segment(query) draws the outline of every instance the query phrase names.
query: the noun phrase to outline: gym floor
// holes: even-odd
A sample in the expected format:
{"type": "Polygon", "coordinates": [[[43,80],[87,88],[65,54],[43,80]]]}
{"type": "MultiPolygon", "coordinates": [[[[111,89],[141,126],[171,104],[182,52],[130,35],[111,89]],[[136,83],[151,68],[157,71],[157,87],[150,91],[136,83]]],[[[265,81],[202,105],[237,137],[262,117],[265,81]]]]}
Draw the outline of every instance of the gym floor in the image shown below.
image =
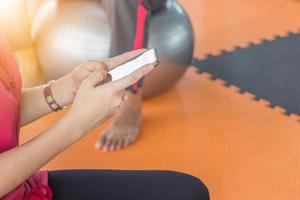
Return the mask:
{"type": "MultiPolygon", "coordinates": [[[[241,93],[238,85],[225,85],[226,80],[216,79],[211,79],[212,75],[208,73],[198,73],[199,69],[191,66],[182,80],[172,89],[160,96],[152,99],[146,100],[143,108],[144,118],[141,135],[136,143],[124,150],[111,153],[105,153],[95,149],[94,144],[101,131],[109,122],[93,131],[85,138],[74,145],[44,167],[48,170],[78,168],[113,169],[160,169],[181,171],[194,175],[202,179],[207,185],[210,191],[212,200],[280,200],[284,199],[293,200],[300,200],[300,126],[298,114],[285,114],[285,108],[280,106],[271,106],[268,98],[255,98],[256,94],[249,92],[241,93]]],[[[237,47],[244,49],[249,48],[249,43],[260,45],[265,38],[270,42],[275,41],[275,36],[287,37],[289,32],[296,33],[300,32],[300,0],[287,0],[283,1],[273,0],[180,0],[192,19],[195,33],[195,58],[205,61],[207,53],[216,56],[223,55],[224,51],[235,52],[237,47]]],[[[54,124],[66,111],[52,114],[22,129],[22,142],[26,141],[54,124]]]]}

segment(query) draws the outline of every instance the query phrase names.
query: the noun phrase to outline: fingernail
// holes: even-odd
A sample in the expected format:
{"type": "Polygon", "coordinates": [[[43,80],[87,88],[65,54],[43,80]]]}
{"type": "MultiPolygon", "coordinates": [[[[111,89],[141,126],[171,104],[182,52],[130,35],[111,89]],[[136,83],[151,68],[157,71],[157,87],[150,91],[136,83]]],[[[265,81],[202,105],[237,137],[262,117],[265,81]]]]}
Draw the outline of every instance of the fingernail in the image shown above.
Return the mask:
{"type": "Polygon", "coordinates": [[[124,101],[128,100],[128,96],[129,95],[125,94],[123,96],[123,101],[124,101]]]}

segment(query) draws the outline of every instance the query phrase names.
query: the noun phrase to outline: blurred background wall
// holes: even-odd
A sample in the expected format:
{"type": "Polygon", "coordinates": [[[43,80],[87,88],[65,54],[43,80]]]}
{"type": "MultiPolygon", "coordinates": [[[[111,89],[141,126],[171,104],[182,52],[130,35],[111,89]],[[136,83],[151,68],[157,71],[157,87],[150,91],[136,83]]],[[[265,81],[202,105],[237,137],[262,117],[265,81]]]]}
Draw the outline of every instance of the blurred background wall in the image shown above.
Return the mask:
{"type": "Polygon", "coordinates": [[[30,26],[30,19],[28,14],[27,5],[27,1],[25,0],[0,0],[0,27],[2,30],[6,35],[10,43],[12,48],[15,50],[20,49],[24,49],[30,47],[32,44],[32,42],[30,34],[31,31],[30,26]]]}
{"type": "Polygon", "coordinates": [[[14,52],[15,58],[19,65],[21,74],[23,78],[23,87],[30,87],[45,82],[45,79],[41,70],[38,63],[33,45],[31,34],[31,22],[32,22],[36,12],[40,5],[43,0],[0,0],[0,30],[4,32],[14,52]]]}

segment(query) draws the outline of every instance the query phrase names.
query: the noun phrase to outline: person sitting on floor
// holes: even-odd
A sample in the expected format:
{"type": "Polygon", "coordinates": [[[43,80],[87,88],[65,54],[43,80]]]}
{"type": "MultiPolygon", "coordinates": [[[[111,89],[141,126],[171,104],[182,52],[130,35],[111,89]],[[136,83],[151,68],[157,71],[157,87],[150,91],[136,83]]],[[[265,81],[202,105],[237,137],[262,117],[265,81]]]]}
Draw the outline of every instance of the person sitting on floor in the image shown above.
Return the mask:
{"type": "Polygon", "coordinates": [[[116,81],[111,81],[107,72],[122,63],[129,60],[143,52],[143,49],[130,52],[113,58],[100,61],[88,61],[78,66],[69,74],[55,81],[48,84],[22,90],[22,83],[17,64],[9,47],[8,42],[0,31],[0,181],[0,199],[5,200],[80,200],[84,199],[93,200],[105,199],[116,200],[134,200],[149,199],[164,200],[168,199],[177,200],[209,200],[208,190],[198,179],[188,175],[173,172],[151,171],[153,172],[132,171],[71,170],[46,172],[38,170],[60,153],[71,145],[85,136],[92,129],[101,124],[115,112],[126,99],[125,89],[132,84],[152,71],[155,66],[151,65],[146,66],[126,77],[116,81]],[[53,111],[59,110],[72,103],[71,108],[56,124],[35,138],[25,144],[19,145],[19,132],[21,127],[53,111]]]}

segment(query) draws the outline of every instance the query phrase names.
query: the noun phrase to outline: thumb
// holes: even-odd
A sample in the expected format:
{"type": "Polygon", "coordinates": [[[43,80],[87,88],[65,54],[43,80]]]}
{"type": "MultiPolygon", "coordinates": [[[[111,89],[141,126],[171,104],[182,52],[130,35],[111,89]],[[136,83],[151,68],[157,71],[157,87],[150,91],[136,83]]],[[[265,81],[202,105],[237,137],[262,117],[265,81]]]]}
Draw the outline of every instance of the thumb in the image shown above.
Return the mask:
{"type": "Polygon", "coordinates": [[[86,85],[90,87],[95,87],[105,80],[106,80],[107,74],[104,74],[98,71],[93,71],[95,72],[90,73],[86,79],[85,78],[83,82],[81,83],[84,85],[86,85]]]}

